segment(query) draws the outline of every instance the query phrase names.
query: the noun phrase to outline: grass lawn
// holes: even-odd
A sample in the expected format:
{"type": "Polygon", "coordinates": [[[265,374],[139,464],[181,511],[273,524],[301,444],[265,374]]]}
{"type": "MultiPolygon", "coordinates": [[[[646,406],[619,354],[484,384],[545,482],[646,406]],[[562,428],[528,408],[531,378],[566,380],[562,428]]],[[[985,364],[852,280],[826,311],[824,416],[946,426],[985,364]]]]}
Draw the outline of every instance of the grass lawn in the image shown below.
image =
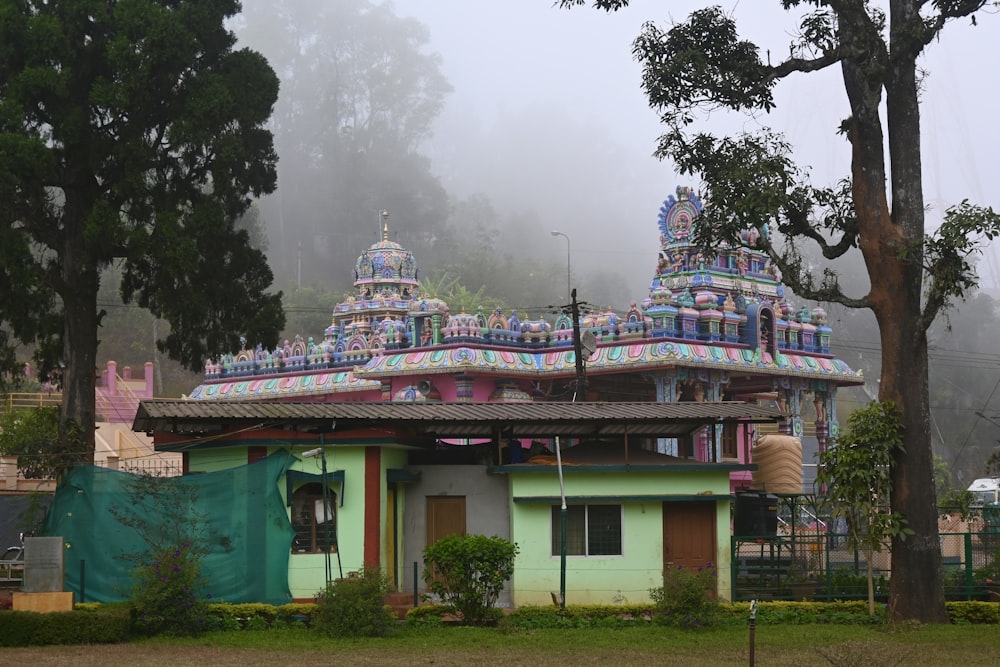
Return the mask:
{"type": "MultiPolygon", "coordinates": [[[[739,625],[687,631],[654,626],[619,628],[520,630],[506,632],[495,628],[440,627],[402,627],[396,636],[380,639],[332,640],[307,630],[244,631],[212,633],[196,639],[154,639],[129,644],[3,649],[3,664],[36,667],[51,665],[82,667],[118,665],[266,666],[333,664],[357,666],[405,666],[464,667],[481,664],[540,667],[575,667],[619,665],[650,666],[696,665],[700,666],[749,665],[749,629],[739,625]]],[[[1000,665],[1000,625],[947,625],[889,629],[878,627],[843,625],[803,625],[769,626],[757,624],[755,660],[760,667],[820,665],[954,665],[963,667],[1000,665]]]]}

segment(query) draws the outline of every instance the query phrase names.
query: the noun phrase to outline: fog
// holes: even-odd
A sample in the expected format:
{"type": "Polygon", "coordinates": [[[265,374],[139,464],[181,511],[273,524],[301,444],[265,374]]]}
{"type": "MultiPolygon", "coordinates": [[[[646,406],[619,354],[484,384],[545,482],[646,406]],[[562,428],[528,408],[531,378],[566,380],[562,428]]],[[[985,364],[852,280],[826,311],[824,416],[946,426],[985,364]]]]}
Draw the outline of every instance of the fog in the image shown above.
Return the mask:
{"type": "MultiPolygon", "coordinates": [[[[652,156],[662,129],[641,88],[641,67],[631,56],[632,43],[647,20],[665,28],[708,4],[702,0],[634,0],[629,7],[611,15],[588,7],[560,10],[549,0],[399,0],[383,5],[357,0],[244,0],[245,15],[236,23],[241,42],[264,53],[283,81],[273,125],[280,160],[278,192],[260,204],[270,238],[269,256],[280,289],[296,283],[348,290],[355,256],[377,238],[382,209],[388,211],[392,238],[415,252],[424,278],[439,264],[458,273],[472,291],[514,275],[522,280],[500,291],[519,309],[560,301],[566,294],[567,248],[573,284],[584,301],[621,310],[646,296],[658,249],[657,218],[662,201],[680,185],[700,185],[652,156]],[[363,56],[374,53],[381,66],[366,68],[363,56]],[[377,69],[383,80],[364,77],[377,69]]],[[[976,21],[953,22],[925,52],[922,115],[924,183],[928,230],[933,229],[947,207],[966,200],[1000,210],[1000,136],[996,116],[1000,77],[996,69],[1000,16],[983,11],[976,21]]],[[[953,461],[972,471],[992,445],[997,429],[976,415],[995,412],[1000,395],[996,383],[995,314],[989,300],[978,299],[932,330],[932,373],[950,395],[935,410],[934,428],[953,461]]],[[[777,84],[775,110],[751,119],[717,112],[703,118],[698,128],[730,133],[767,126],[786,135],[817,186],[832,185],[849,174],[849,145],[836,130],[849,111],[838,67],[823,72],[793,75],[777,84]]],[[[736,18],[741,37],[756,42],[775,64],[788,53],[800,11],[784,12],[778,0],[725,4],[736,18]]],[[[869,316],[830,305],[835,352],[877,379],[878,342],[869,316]]],[[[993,242],[979,265],[983,290],[1000,299],[1000,246],[993,242]]],[[[333,303],[312,307],[322,321],[333,303]]],[[[866,271],[853,270],[862,291],[866,271]]]]}
{"type": "MultiPolygon", "coordinates": [[[[630,292],[640,298],[649,284],[658,238],[656,219],[660,204],[677,185],[698,183],[676,174],[672,164],[651,157],[662,127],[640,88],[640,65],[631,57],[631,43],[647,20],[666,27],[708,2],[640,0],[612,15],[586,6],[564,11],[545,0],[395,0],[396,13],[418,19],[430,30],[430,49],[441,55],[443,72],[454,88],[425,148],[448,191],[460,197],[473,192],[487,192],[501,207],[536,210],[542,231],[523,242],[553,247],[557,259],[564,239],[548,236],[551,228],[570,235],[574,275],[598,265],[623,272],[630,292]]],[[[927,51],[922,127],[928,226],[933,226],[946,207],[965,199],[1000,210],[1000,191],[992,186],[1000,176],[1000,132],[995,119],[1000,78],[994,66],[1000,34],[1000,16],[982,15],[974,28],[968,21],[953,23],[927,51]]],[[[790,77],[778,85],[776,110],[757,120],[787,134],[797,148],[800,163],[811,166],[816,184],[831,183],[849,173],[849,146],[835,131],[848,110],[838,67],[830,71],[790,77]]],[[[777,61],[787,52],[797,13],[783,11],[777,1],[724,4],[737,18],[741,36],[759,43],[777,61]]],[[[982,269],[983,287],[1000,290],[1000,250],[992,243],[982,269]]],[[[746,121],[715,114],[708,126],[739,130],[746,121]]]]}

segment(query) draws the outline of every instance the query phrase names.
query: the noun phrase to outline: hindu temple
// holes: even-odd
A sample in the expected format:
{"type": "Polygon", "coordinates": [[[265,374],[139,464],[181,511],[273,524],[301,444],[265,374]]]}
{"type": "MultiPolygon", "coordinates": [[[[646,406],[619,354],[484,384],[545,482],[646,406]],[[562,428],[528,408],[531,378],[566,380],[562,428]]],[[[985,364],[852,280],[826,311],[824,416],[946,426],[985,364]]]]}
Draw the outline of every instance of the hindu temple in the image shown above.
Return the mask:
{"type": "MultiPolygon", "coordinates": [[[[744,233],[741,245],[722,245],[714,256],[706,259],[693,240],[702,204],[690,188],[680,187],[664,201],[655,220],[659,230],[659,246],[650,262],[655,266],[647,295],[632,302],[626,313],[607,310],[579,315],[579,331],[597,344],[584,350],[585,392],[578,400],[611,402],[766,401],[778,403],[789,415],[779,429],[785,434],[802,435],[805,411],[812,420],[820,450],[837,431],[836,393],[839,387],[863,385],[863,377],[831,353],[831,331],[823,307],[796,307],[789,298],[778,271],[758,245],[757,232],[744,233]]],[[[262,399],[325,401],[517,402],[574,400],[577,372],[573,319],[567,311],[549,320],[522,318],[518,312],[451,312],[447,302],[421,291],[416,257],[392,239],[385,224],[380,240],[361,252],[353,268],[354,292],[332,307],[331,323],[324,332],[284,341],[273,349],[250,346],[206,363],[204,381],[189,394],[195,400],[262,399]]],[[[656,444],[661,453],[703,461],[745,460],[745,438],[726,430],[706,434],[693,446],[665,440],[656,444]]]]}

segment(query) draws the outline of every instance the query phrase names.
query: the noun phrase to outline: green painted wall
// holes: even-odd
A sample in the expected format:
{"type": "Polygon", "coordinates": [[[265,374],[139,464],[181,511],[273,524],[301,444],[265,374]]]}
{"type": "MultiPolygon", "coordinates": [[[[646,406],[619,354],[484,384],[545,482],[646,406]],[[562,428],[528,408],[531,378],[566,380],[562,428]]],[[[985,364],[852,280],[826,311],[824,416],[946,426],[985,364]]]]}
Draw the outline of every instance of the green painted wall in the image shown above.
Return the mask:
{"type": "MultiPolygon", "coordinates": [[[[650,602],[648,589],[662,585],[663,549],[663,500],[675,495],[680,503],[694,496],[704,500],[717,496],[716,540],[720,598],[729,599],[729,545],[730,509],[728,472],[580,472],[563,469],[568,504],[574,504],[573,497],[589,497],[588,502],[622,504],[622,556],[568,556],[566,563],[566,604],[618,604],[650,602]],[[647,500],[615,500],[629,496],[656,496],[647,500]],[[607,498],[603,502],[592,497],[607,498]]],[[[511,502],[512,540],[520,546],[513,583],[514,605],[552,605],[551,593],[560,591],[561,561],[559,554],[552,555],[552,533],[551,504],[544,502],[511,502]]],[[[512,498],[553,498],[558,507],[559,487],[557,469],[550,473],[511,473],[512,498]]]]}
{"type": "MultiPolygon", "coordinates": [[[[337,533],[338,553],[329,554],[333,578],[339,578],[341,571],[345,574],[360,569],[363,562],[364,492],[364,448],[328,446],[326,450],[327,472],[331,476],[337,471],[344,471],[343,499],[338,497],[337,512],[337,533]]],[[[324,588],[326,568],[326,554],[291,554],[289,562],[289,586],[294,599],[311,598],[324,588]]],[[[316,457],[307,459],[300,459],[290,468],[319,476],[322,472],[322,458],[316,457]]]]}

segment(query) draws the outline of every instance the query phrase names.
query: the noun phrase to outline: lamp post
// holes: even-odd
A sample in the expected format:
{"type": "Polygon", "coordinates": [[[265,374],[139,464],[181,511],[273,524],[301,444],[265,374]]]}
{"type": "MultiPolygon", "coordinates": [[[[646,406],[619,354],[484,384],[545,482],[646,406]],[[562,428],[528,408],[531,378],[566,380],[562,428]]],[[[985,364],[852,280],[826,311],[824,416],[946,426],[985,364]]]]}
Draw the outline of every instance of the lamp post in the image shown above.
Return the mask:
{"type": "Polygon", "coordinates": [[[567,279],[567,304],[571,298],[571,262],[570,243],[570,239],[568,235],[562,232],[555,230],[551,231],[551,236],[560,236],[565,238],[567,246],[567,259],[566,263],[567,279]]]}

